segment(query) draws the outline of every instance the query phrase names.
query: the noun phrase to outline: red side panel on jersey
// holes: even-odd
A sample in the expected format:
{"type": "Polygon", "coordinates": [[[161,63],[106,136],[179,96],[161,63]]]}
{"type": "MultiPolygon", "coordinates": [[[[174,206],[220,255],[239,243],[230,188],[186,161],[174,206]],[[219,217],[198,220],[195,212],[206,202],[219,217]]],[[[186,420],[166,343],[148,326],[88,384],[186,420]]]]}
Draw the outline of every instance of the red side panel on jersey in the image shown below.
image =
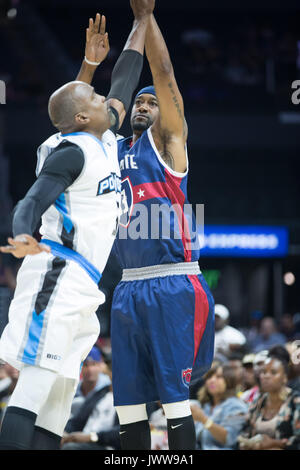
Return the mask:
{"type": "Polygon", "coordinates": [[[188,277],[192,284],[195,292],[195,303],[194,326],[194,362],[195,362],[198,351],[204,331],[206,326],[209,310],[209,305],[207,297],[205,292],[201,285],[197,275],[189,275],[188,277]]]}

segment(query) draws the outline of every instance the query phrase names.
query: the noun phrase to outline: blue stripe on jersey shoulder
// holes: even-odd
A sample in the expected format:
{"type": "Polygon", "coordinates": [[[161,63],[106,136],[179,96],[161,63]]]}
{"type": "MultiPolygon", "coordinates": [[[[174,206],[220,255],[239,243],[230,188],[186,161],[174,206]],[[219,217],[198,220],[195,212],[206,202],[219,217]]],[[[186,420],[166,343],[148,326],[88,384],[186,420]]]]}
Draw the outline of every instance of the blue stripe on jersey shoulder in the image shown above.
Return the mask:
{"type": "Polygon", "coordinates": [[[78,132],[74,132],[66,134],[61,134],[62,137],[73,136],[81,135],[85,135],[90,137],[96,141],[101,147],[106,157],[107,155],[107,154],[104,146],[102,141],[92,134],[91,134],[87,132],[82,131],[78,132]]]}

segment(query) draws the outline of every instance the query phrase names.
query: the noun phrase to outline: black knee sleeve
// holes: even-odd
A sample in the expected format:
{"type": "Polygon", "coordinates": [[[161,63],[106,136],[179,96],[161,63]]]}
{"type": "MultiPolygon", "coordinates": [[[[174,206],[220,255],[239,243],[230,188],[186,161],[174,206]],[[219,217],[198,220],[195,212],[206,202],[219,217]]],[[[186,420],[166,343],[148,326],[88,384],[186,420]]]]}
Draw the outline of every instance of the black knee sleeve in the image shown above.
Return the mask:
{"type": "Polygon", "coordinates": [[[32,441],[31,449],[36,450],[60,450],[61,436],[58,435],[38,426],[35,426],[32,441]]]}
{"type": "Polygon", "coordinates": [[[8,406],[5,413],[2,424],[0,438],[0,449],[29,450],[31,447],[31,443],[34,432],[34,426],[37,415],[32,412],[22,408],[12,406],[8,406]]]}
{"type": "Polygon", "coordinates": [[[120,426],[120,438],[121,446],[122,450],[151,450],[151,437],[150,428],[148,420],[137,422],[120,426]]]}
{"type": "Polygon", "coordinates": [[[191,415],[183,418],[169,419],[167,420],[169,449],[172,450],[194,450],[196,446],[196,439],[194,421],[191,415]]]}

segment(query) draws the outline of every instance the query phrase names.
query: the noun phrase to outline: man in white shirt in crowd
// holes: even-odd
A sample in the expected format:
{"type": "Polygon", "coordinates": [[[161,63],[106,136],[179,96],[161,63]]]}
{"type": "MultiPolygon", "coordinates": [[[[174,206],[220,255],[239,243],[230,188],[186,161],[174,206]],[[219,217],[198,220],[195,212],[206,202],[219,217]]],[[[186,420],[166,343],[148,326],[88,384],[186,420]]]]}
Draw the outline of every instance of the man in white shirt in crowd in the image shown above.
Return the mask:
{"type": "Polygon", "coordinates": [[[100,352],[95,345],[82,365],[82,379],[78,387],[77,392],[73,401],[71,412],[71,417],[67,423],[62,441],[62,450],[91,450],[120,449],[119,428],[119,424],[116,412],[113,403],[113,397],[111,383],[111,366],[110,361],[103,361],[100,352]]]}
{"type": "Polygon", "coordinates": [[[229,321],[230,313],[227,307],[221,304],[215,304],[215,348],[214,355],[221,355],[227,358],[231,352],[236,351],[242,348],[246,343],[246,339],[244,335],[237,329],[229,325],[229,321]]]}

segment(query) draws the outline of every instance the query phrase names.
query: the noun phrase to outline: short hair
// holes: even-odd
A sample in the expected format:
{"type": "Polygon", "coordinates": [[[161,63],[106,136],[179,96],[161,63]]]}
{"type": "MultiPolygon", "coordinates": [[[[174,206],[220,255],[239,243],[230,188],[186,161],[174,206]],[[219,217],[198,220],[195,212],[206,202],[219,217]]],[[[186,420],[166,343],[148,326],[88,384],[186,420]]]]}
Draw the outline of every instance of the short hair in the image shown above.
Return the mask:
{"type": "Polygon", "coordinates": [[[56,128],[62,132],[71,128],[75,125],[75,116],[78,112],[82,111],[82,100],[79,93],[76,96],[76,92],[78,92],[78,88],[84,86],[88,86],[84,82],[74,81],[66,84],[61,87],[52,94],[49,100],[48,107],[49,116],[52,123],[56,128]]]}
{"type": "Polygon", "coordinates": [[[282,365],[287,376],[289,373],[290,355],[287,349],[282,345],[273,345],[275,346],[271,347],[268,353],[268,358],[278,360],[282,365]]]}

